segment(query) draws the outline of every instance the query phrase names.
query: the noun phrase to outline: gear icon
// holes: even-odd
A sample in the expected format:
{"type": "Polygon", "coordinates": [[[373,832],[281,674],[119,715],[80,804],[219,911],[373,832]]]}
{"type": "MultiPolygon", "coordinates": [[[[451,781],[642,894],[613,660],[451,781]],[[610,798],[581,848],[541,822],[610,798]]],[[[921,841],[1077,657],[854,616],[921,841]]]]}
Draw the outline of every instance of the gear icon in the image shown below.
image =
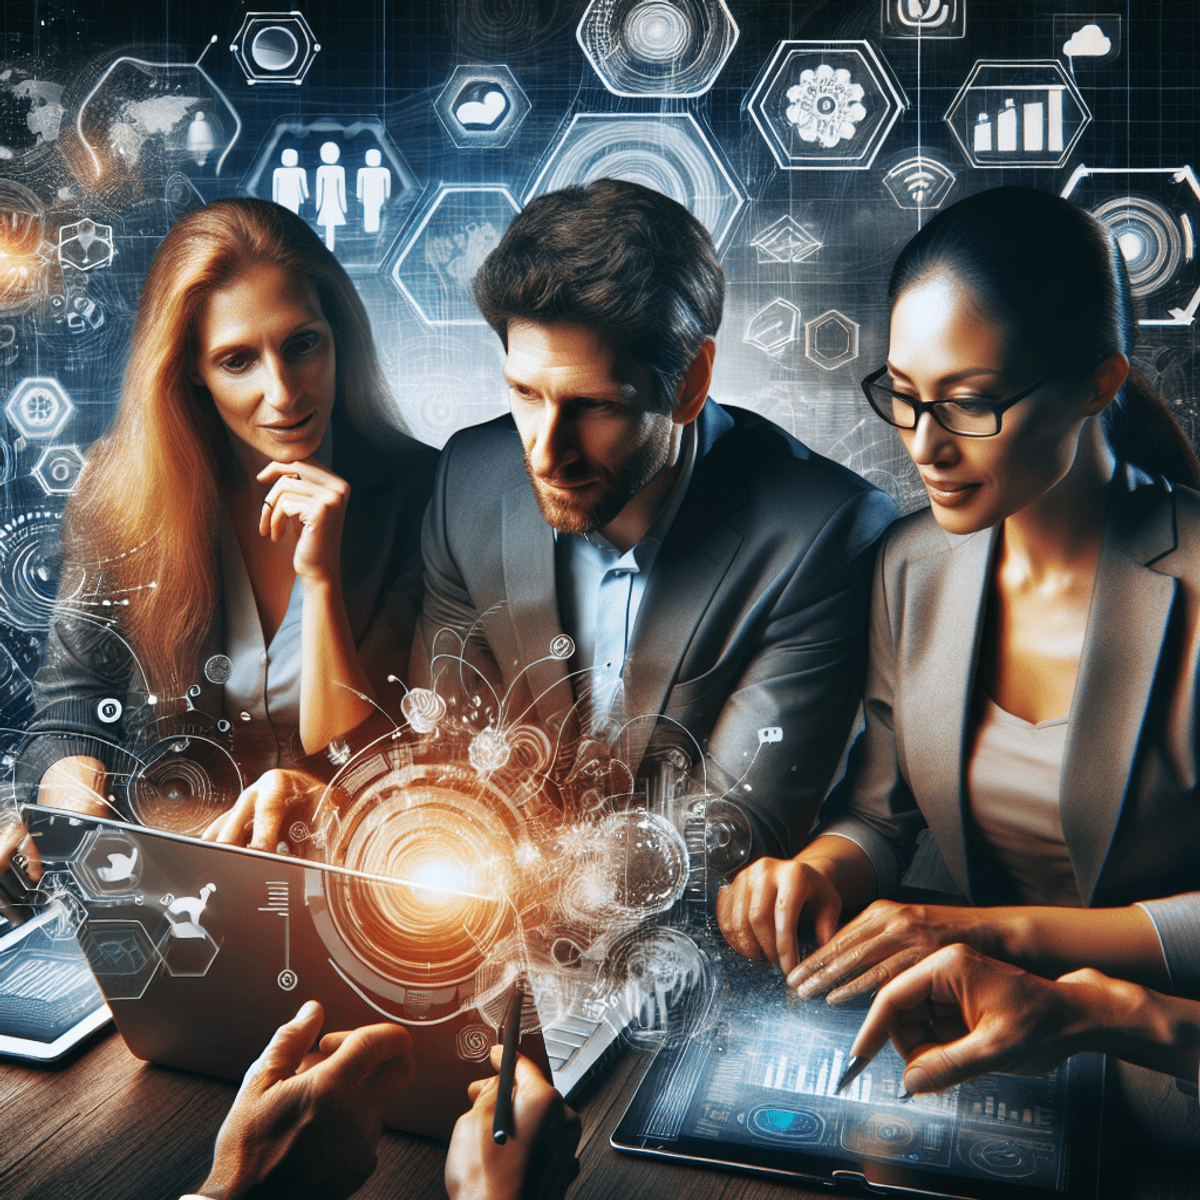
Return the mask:
{"type": "Polygon", "coordinates": [[[791,102],[786,111],[787,118],[795,127],[801,139],[807,142],[816,142],[830,150],[844,140],[849,141],[856,135],[858,123],[866,117],[867,111],[861,102],[865,94],[863,87],[853,82],[846,68],[835,69],[826,64],[821,64],[815,69],[806,69],[801,72],[800,81],[787,89],[787,99],[791,102]]]}

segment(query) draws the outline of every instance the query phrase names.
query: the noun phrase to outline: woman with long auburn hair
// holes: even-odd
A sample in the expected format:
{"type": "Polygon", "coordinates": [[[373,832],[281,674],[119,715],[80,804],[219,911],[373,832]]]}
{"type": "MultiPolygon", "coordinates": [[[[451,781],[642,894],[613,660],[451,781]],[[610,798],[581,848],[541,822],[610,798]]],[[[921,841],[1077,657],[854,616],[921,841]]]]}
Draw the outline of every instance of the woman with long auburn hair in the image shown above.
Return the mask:
{"type": "MultiPolygon", "coordinates": [[[[245,781],[270,773],[248,792],[288,792],[287,767],[401,698],[393,679],[404,674],[420,593],[419,531],[437,453],[409,439],[387,391],[363,305],[343,268],[301,218],[268,201],[234,199],[215,202],[183,216],[163,239],[143,286],[117,418],[95,445],[64,517],[61,597],[35,684],[39,708],[19,763],[44,804],[105,812],[110,773],[138,775],[148,748],[181,729],[218,758],[228,750],[245,781]]],[[[196,832],[236,797],[210,797],[208,809],[170,813],[171,827],[196,832]]],[[[0,836],[0,862],[7,861],[19,828],[0,836]]],[[[146,778],[140,785],[162,812],[163,798],[146,778]]]]}

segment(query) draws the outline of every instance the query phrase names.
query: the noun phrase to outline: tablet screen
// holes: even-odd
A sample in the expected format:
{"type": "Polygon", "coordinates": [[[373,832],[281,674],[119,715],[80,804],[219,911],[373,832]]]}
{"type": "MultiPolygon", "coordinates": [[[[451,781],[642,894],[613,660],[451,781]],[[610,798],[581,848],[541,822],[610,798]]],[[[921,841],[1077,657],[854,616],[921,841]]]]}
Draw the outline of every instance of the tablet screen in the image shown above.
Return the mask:
{"type": "Polygon", "coordinates": [[[616,1148],[659,1153],[828,1179],[840,1172],[860,1173],[873,1183],[930,1187],[945,1194],[985,1195],[999,1185],[1031,1196],[1068,1194],[1075,1164],[1079,1064],[1069,1064],[1039,1078],[989,1074],[945,1093],[907,1098],[902,1081],[903,1062],[889,1045],[840,1095],[836,1088],[867,1005],[834,1009],[822,1000],[802,1004],[786,988],[777,969],[748,963],[723,952],[720,994],[703,1025],[673,1039],[659,1052],[612,1141],[616,1148]]]}
{"type": "Polygon", "coordinates": [[[0,1054],[40,1061],[52,1061],[108,1020],[108,1011],[86,959],[76,945],[73,927],[57,912],[50,909],[0,937],[0,1054]]]}

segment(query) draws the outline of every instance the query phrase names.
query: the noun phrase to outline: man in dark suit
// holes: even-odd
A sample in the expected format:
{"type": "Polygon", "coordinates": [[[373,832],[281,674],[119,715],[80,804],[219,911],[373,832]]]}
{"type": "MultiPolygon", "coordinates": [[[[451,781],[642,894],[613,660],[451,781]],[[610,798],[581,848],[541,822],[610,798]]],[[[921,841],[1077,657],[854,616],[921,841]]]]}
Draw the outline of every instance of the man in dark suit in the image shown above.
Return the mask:
{"type": "Polygon", "coordinates": [[[560,769],[568,769],[580,740],[607,743],[635,774],[673,747],[688,756],[695,790],[736,801],[750,820],[755,856],[799,848],[841,756],[860,696],[875,542],[897,512],[891,500],[852,472],[815,454],[770,422],[750,412],[720,407],[707,396],[724,291],[723,273],[708,233],[682,205],[636,184],[606,179],[537,198],[519,215],[475,277],[476,302],[505,345],[512,415],[458,433],[446,446],[422,537],[427,586],[409,682],[461,690],[482,727],[537,723],[555,744],[560,769]]]}

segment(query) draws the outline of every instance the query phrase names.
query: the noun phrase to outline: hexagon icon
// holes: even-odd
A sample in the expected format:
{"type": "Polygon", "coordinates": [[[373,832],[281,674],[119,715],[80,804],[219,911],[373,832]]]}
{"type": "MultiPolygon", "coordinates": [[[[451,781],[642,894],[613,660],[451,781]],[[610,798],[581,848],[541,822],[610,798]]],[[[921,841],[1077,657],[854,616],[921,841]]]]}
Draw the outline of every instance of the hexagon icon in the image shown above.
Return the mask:
{"type": "Polygon", "coordinates": [[[475,272],[502,237],[521,206],[506,187],[489,185],[443,186],[406,241],[389,276],[426,322],[432,325],[484,324],[474,302],[471,286],[475,272]]]}
{"type": "Polygon", "coordinates": [[[1144,326],[1192,326],[1200,306],[1200,262],[1197,258],[1196,241],[1200,223],[1200,183],[1192,167],[1092,168],[1081,165],[1074,170],[1061,194],[1087,207],[1092,214],[1111,231],[1120,249],[1128,271],[1132,293],[1146,311],[1137,323],[1144,326]]]}
{"type": "Polygon", "coordinates": [[[746,326],[743,341],[756,347],[772,357],[782,354],[784,350],[798,339],[802,313],[797,305],[781,297],[777,297],[753,314],[746,326]]]}
{"type": "Polygon", "coordinates": [[[47,439],[58,435],[74,413],[74,405],[57,380],[47,377],[30,377],[20,382],[11,394],[5,406],[5,415],[27,440],[47,439]]]}
{"type": "Polygon", "coordinates": [[[70,873],[65,871],[47,871],[40,880],[37,889],[45,908],[51,915],[43,927],[49,939],[58,941],[73,940],[87,920],[87,911],[77,891],[78,885],[70,873]]]}
{"type": "Polygon", "coordinates": [[[73,269],[86,272],[109,266],[113,260],[115,251],[112,225],[99,223],[86,218],[77,222],[59,227],[57,256],[60,267],[65,270],[73,269]]]}
{"type": "Polygon", "coordinates": [[[724,241],[746,199],[741,187],[691,113],[577,113],[551,150],[525,197],[525,203],[537,196],[573,184],[586,184],[604,176],[636,182],[670,196],[683,205],[706,226],[718,247],[724,241]]]}
{"type": "Polygon", "coordinates": [[[455,146],[461,148],[490,148],[507,146],[531,109],[529,99],[506,64],[497,65],[461,65],[456,68],[434,102],[434,111],[455,146]]]}
{"type": "Polygon", "coordinates": [[[91,159],[96,178],[136,178],[142,185],[182,171],[190,174],[207,170],[218,175],[242,131],[242,120],[236,109],[201,64],[203,52],[196,61],[156,61],[124,55],[112,61],[80,104],[75,120],[76,133],[91,159]]]}
{"type": "Polygon", "coordinates": [[[785,169],[868,169],[907,102],[900,85],[877,50],[867,41],[824,41],[782,40],[759,75],[747,102],[748,110],[779,165],[785,169]]]}
{"type": "Polygon", "coordinates": [[[768,262],[787,263],[804,261],[817,253],[823,243],[797,222],[788,214],[784,214],[750,241],[750,245],[756,249],[758,261],[761,265],[768,262]]]}
{"type": "Polygon", "coordinates": [[[159,940],[158,949],[169,974],[174,977],[198,977],[206,974],[219,952],[219,946],[203,923],[210,898],[218,890],[210,881],[200,888],[197,895],[173,898],[164,911],[168,924],[167,933],[159,940]]]}
{"type": "Polygon", "coordinates": [[[881,32],[884,37],[934,39],[955,39],[964,37],[966,32],[966,0],[882,0],[881,32]]]}
{"type": "Polygon", "coordinates": [[[679,98],[696,97],[709,91],[737,43],[739,30],[724,0],[590,0],[577,29],[577,39],[587,59],[609,92],[626,97],[653,96],[679,98]]]}
{"type": "Polygon", "coordinates": [[[138,920],[89,918],[78,941],[107,1000],[139,999],[163,964],[160,954],[142,923],[138,920]]]}
{"type": "Polygon", "coordinates": [[[302,12],[293,10],[289,12],[248,12],[229,48],[250,86],[263,83],[302,84],[321,47],[302,12]]]}
{"type": "Polygon", "coordinates": [[[275,201],[305,219],[351,274],[372,274],[381,266],[396,236],[417,201],[420,191],[418,181],[380,120],[373,117],[344,122],[330,118],[307,120],[297,117],[278,118],[265,139],[240,189],[245,194],[275,201]]]}
{"type": "Polygon", "coordinates": [[[47,495],[67,495],[73,492],[77,484],[80,473],[87,462],[75,445],[60,447],[49,447],[43,451],[31,473],[47,495]]]}
{"type": "Polygon", "coordinates": [[[124,835],[114,830],[96,829],[88,833],[77,854],[71,861],[70,868],[85,895],[94,901],[129,895],[139,890],[143,865],[143,857],[139,847],[124,835]]]}
{"type": "Polygon", "coordinates": [[[833,370],[858,358],[860,325],[836,310],[829,310],[804,325],[806,357],[825,370],[833,370]]]}
{"type": "Polygon", "coordinates": [[[1054,168],[1064,165],[1092,117],[1085,100],[1061,63],[1056,60],[1026,60],[996,61],[978,60],[943,117],[968,161],[975,167],[1019,167],[1054,168]]]}

